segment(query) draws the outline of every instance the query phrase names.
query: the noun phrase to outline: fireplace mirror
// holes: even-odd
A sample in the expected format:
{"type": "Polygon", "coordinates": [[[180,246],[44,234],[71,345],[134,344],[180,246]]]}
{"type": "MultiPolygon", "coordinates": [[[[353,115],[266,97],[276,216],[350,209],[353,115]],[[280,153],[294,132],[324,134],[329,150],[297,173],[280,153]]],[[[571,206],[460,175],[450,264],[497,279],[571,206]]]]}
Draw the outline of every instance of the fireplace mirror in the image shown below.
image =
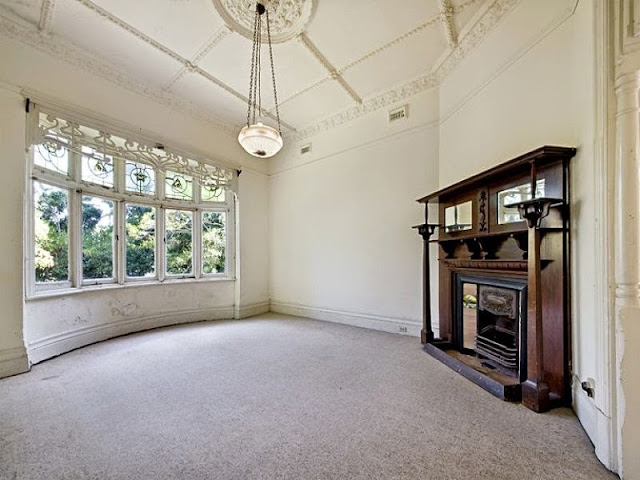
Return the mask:
{"type": "MultiPolygon", "coordinates": [[[[531,199],[531,183],[526,183],[502,190],[498,192],[498,215],[497,224],[504,224],[520,222],[523,221],[516,207],[509,208],[504,205],[512,204],[531,199]]],[[[537,198],[545,196],[545,178],[537,179],[535,197],[537,198]]]]}
{"type": "Polygon", "coordinates": [[[445,231],[450,233],[468,230],[472,229],[472,201],[469,201],[462,203],[445,208],[445,231]]]}

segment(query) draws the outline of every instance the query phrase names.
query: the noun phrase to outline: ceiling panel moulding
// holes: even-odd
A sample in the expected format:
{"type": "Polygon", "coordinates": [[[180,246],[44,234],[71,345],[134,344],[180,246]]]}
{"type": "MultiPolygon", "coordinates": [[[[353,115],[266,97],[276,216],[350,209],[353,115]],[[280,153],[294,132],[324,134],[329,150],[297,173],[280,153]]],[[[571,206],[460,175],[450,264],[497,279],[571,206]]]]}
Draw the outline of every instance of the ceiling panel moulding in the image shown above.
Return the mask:
{"type": "MultiPolygon", "coordinates": [[[[396,37],[392,41],[361,56],[339,69],[327,59],[324,44],[314,36],[313,48],[319,55],[309,49],[309,57],[317,59],[326,71],[326,78],[315,81],[283,101],[281,105],[289,103],[308,111],[310,99],[309,95],[322,88],[326,82],[334,83],[355,105],[350,106],[333,102],[333,108],[323,103],[324,108],[285,125],[290,131],[287,137],[301,139],[335,127],[378,109],[391,107],[414,95],[439,84],[470,50],[483,40],[487,33],[521,0],[434,0],[428,5],[436,8],[426,11],[429,18],[425,23],[441,23],[453,13],[453,33],[460,32],[456,47],[443,54],[429,74],[425,74],[390,90],[363,96],[358,87],[347,81],[342,74],[359,65],[370,61],[387,49],[402,42],[424,28],[424,24],[396,37]],[[465,24],[456,24],[460,14],[466,11],[471,12],[465,18],[465,24]],[[296,101],[304,98],[304,104],[296,101]],[[319,56],[325,59],[324,65],[319,56]]],[[[45,4],[54,7],[63,5],[62,0],[44,0],[32,14],[38,18],[27,22],[4,4],[9,0],[0,0],[0,34],[8,36],[97,75],[176,110],[213,124],[230,135],[235,135],[236,122],[232,125],[215,114],[215,109],[206,109],[166,90],[185,75],[199,75],[233,95],[241,105],[247,103],[239,85],[231,86],[212,73],[206,72],[198,64],[220,48],[219,42],[228,36],[228,32],[218,26],[212,36],[193,49],[194,54],[187,57],[180,55],[166,45],[96,4],[108,5],[107,0],[74,0],[78,3],[180,64],[164,84],[155,85],[150,81],[142,82],[112,65],[96,54],[92,54],[53,34],[48,39],[39,27],[50,22],[44,14],[45,4]]],[[[396,11],[404,19],[402,24],[409,28],[412,18],[396,11]]],[[[439,38],[446,41],[448,34],[444,24],[439,38]]],[[[55,20],[59,10],[52,8],[50,15],[55,20]]],[[[385,25],[393,25],[393,18],[386,16],[385,25]]],[[[219,0],[223,2],[244,3],[240,0],[219,0]]],[[[213,4],[206,1],[213,11],[213,4]]]]}

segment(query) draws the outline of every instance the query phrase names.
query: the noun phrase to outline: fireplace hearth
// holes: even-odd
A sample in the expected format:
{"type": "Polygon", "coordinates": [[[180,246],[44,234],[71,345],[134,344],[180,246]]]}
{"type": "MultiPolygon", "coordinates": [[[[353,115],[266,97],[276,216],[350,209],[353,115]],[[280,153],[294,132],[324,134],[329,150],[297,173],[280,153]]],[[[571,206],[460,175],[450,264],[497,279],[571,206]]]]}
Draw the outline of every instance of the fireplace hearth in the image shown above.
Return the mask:
{"type": "Polygon", "coordinates": [[[500,398],[520,402],[532,410],[541,412],[570,402],[569,347],[569,257],[569,161],[576,149],[563,147],[542,147],[420,199],[425,206],[425,223],[416,227],[424,240],[423,328],[421,338],[425,351],[500,398]],[[439,300],[438,338],[433,333],[431,314],[429,244],[432,240],[438,243],[439,300]],[[429,223],[429,205],[437,206],[438,222],[429,223]],[[437,230],[437,240],[430,239],[437,230]]]}

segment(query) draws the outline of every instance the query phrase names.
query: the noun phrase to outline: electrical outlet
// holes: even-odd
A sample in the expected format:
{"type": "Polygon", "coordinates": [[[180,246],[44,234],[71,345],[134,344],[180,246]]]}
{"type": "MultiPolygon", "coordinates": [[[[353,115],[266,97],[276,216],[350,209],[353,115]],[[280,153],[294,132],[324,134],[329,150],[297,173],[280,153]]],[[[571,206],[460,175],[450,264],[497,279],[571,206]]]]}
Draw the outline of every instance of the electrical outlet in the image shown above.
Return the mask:
{"type": "Polygon", "coordinates": [[[400,326],[399,329],[400,332],[403,333],[407,333],[407,327],[405,326],[400,326]]]}

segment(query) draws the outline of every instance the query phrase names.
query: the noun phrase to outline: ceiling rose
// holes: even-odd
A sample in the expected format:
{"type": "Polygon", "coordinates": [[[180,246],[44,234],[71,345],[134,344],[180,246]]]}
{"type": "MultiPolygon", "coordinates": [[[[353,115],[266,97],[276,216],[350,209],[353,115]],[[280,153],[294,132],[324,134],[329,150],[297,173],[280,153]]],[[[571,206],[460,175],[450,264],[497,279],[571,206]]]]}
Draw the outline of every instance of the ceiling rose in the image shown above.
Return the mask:
{"type": "MultiPolygon", "coordinates": [[[[317,0],[261,0],[269,12],[272,43],[282,43],[303,33],[310,22],[316,9],[317,0]]],[[[255,18],[256,0],[212,0],[215,7],[229,28],[250,39],[253,39],[253,23],[255,18]]],[[[263,37],[263,44],[267,39],[263,37]]]]}

